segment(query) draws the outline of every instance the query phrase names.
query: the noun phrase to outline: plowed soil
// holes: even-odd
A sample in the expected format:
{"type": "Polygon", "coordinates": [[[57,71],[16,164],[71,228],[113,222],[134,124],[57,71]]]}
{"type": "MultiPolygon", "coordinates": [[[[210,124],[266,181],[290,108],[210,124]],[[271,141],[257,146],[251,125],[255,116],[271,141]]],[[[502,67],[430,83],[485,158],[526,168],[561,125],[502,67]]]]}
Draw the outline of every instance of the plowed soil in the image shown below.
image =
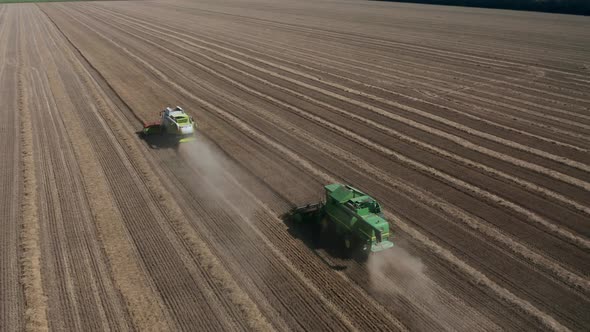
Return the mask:
{"type": "Polygon", "coordinates": [[[378,2],[334,1],[123,1],[0,5],[0,95],[2,102],[0,129],[0,330],[158,330],[388,330],[580,330],[590,329],[590,22],[585,17],[378,2]],[[290,208],[322,199],[322,186],[333,181],[351,184],[380,200],[395,233],[395,249],[371,256],[367,261],[346,258],[330,245],[318,245],[310,229],[289,223],[283,216],[290,208]],[[161,108],[179,104],[199,122],[197,141],[177,146],[139,135],[144,123],[157,120],[161,108]]]}

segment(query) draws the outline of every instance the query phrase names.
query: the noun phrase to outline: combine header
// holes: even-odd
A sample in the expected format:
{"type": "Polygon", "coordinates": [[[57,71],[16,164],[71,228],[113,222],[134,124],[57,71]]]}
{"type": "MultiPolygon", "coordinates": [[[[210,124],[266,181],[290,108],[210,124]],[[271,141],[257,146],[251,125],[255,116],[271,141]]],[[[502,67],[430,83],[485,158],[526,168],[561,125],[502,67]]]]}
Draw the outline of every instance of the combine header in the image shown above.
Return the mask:
{"type": "Polygon", "coordinates": [[[179,143],[189,142],[195,140],[196,124],[193,120],[181,107],[177,106],[174,108],[168,107],[160,112],[161,120],[156,122],[144,124],[143,134],[146,136],[157,134],[169,136],[178,139],[179,143]]]}
{"type": "Polygon", "coordinates": [[[347,185],[337,184],[325,185],[326,201],[295,208],[289,213],[294,222],[319,223],[323,232],[330,231],[342,239],[342,243],[347,251],[377,252],[391,248],[395,245],[389,241],[390,236],[389,223],[385,220],[378,202],[364,193],[347,185]]]}

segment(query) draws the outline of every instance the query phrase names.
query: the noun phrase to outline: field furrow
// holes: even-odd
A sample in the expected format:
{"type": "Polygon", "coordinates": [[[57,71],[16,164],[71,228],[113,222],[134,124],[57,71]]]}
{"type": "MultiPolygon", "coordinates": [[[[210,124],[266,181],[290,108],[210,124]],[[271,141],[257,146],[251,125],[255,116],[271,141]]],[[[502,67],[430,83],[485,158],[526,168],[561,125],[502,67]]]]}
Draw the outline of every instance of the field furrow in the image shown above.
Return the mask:
{"type": "MultiPolygon", "coordinates": [[[[582,211],[587,210],[584,206],[577,204],[574,202],[568,202],[568,201],[565,197],[561,196],[561,201],[565,202],[567,205],[572,204],[577,207],[582,211]]],[[[537,217],[528,213],[528,215],[532,217],[533,219],[538,220],[542,223],[551,228],[552,226],[545,221],[545,222],[541,220],[537,217]]],[[[528,183],[528,189],[530,189],[534,188],[534,184],[528,183]]],[[[511,206],[516,209],[518,209],[524,213],[527,214],[527,213],[512,204],[511,206]]],[[[329,127],[331,126],[330,125],[324,122],[325,126],[325,127],[329,127]]],[[[498,201],[498,199],[493,199],[493,198],[489,200],[492,201],[498,201]]],[[[174,47],[183,47],[180,45],[174,45],[174,47]]],[[[258,78],[254,76],[250,76],[251,78],[256,79],[258,78]]],[[[345,136],[350,136],[350,134],[346,134],[346,132],[345,131],[345,136]]],[[[473,189],[470,191],[478,191],[477,189],[473,189]]],[[[557,232],[561,232],[561,230],[555,229],[557,232]]],[[[304,96],[300,95],[297,96],[303,98],[304,98],[304,96]]],[[[242,74],[247,75],[249,74],[242,72],[242,74]]],[[[192,63],[193,64],[198,65],[200,65],[193,62],[192,63]]],[[[267,82],[266,81],[267,85],[272,85],[267,82]]],[[[381,151],[385,148],[381,147],[381,151]]],[[[519,184],[523,184],[522,180],[519,184]]],[[[487,195],[483,195],[484,199],[487,195]]],[[[505,205],[511,203],[504,203],[505,205]]],[[[583,242],[585,240],[579,239],[583,242]]],[[[206,69],[205,67],[201,66],[201,68],[205,68],[206,69]]],[[[161,43],[164,40],[160,40],[161,43]]],[[[192,60],[186,60],[190,62],[192,60]]],[[[276,101],[275,104],[279,104],[276,101]]],[[[390,152],[386,154],[391,154],[391,152],[390,152]]],[[[468,185],[467,188],[471,188],[468,185]]],[[[331,127],[333,130],[333,125],[331,127]]],[[[237,84],[233,84],[234,86],[237,84]]],[[[268,95],[266,98],[268,99],[268,95]]],[[[489,193],[487,196],[489,197],[489,193]]],[[[371,145],[371,143],[368,144],[371,145]]],[[[514,179],[513,176],[512,179],[514,179]]],[[[243,89],[243,84],[242,87],[243,89]]],[[[517,181],[518,183],[518,178],[517,181]]]]}
{"type": "Polygon", "coordinates": [[[2,230],[0,236],[1,249],[0,258],[0,330],[18,330],[24,327],[23,313],[24,298],[22,289],[19,285],[19,276],[21,272],[19,260],[21,244],[19,235],[21,219],[19,220],[21,205],[14,197],[20,197],[23,189],[23,183],[20,175],[23,171],[21,162],[20,131],[17,125],[20,120],[17,110],[19,103],[19,93],[17,85],[17,64],[18,26],[17,15],[12,15],[13,11],[3,5],[0,9],[0,44],[6,45],[0,52],[0,94],[6,106],[2,111],[2,120],[0,124],[0,152],[0,206],[0,217],[2,230]]]}
{"type": "Polygon", "coordinates": [[[588,67],[587,20],[573,16],[379,2],[329,1],[177,1],[115,1],[0,5],[0,96],[3,102],[0,143],[0,330],[157,331],[336,330],[341,331],[463,331],[524,330],[585,331],[590,325],[590,148],[590,72],[588,67]],[[292,208],[325,199],[322,186],[335,182],[350,184],[379,200],[393,231],[395,248],[362,258],[344,255],[341,235],[320,233],[321,225],[298,223],[288,216],[292,208]],[[198,124],[195,142],[177,144],[169,135],[143,135],[143,124],[157,120],[163,107],[181,105],[198,124]]]}

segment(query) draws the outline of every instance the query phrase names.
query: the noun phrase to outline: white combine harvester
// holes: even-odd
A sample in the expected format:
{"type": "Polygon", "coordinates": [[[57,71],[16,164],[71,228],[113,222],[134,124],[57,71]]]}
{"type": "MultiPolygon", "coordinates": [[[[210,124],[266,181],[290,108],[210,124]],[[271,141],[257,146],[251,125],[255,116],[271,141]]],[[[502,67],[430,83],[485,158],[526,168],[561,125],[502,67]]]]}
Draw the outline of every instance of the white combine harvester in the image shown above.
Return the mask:
{"type": "Polygon", "coordinates": [[[197,125],[191,116],[189,116],[181,107],[177,106],[174,108],[168,107],[160,112],[161,119],[158,121],[144,124],[143,134],[147,136],[157,134],[162,135],[166,135],[178,140],[179,143],[189,142],[195,140],[196,129],[197,125]]]}

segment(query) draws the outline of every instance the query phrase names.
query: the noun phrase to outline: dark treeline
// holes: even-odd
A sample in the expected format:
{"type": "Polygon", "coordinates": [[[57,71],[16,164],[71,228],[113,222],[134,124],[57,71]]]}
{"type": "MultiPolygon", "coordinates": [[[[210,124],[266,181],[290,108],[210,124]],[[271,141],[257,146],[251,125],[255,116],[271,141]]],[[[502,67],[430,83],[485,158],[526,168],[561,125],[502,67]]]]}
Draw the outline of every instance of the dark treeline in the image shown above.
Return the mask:
{"type": "Polygon", "coordinates": [[[378,0],[381,1],[408,2],[415,3],[433,4],[444,5],[478,7],[504,9],[522,10],[572,14],[585,15],[590,15],[590,0],[378,0]]]}

